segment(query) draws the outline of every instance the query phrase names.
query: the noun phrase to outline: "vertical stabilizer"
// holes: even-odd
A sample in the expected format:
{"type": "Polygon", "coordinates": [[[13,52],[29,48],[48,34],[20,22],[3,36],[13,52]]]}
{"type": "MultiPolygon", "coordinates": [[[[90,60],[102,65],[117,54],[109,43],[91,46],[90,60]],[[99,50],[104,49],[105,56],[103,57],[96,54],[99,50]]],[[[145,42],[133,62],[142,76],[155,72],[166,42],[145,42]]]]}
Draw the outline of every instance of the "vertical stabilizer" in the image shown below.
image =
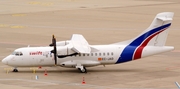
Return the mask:
{"type": "Polygon", "coordinates": [[[172,19],[174,14],[173,12],[164,12],[157,14],[150,26],[140,34],[136,37],[130,40],[122,42],[121,42],[115,44],[124,44],[128,45],[129,44],[131,46],[147,46],[145,45],[154,46],[163,46],[165,45],[169,30],[168,28],[171,26],[172,19]]]}
{"type": "Polygon", "coordinates": [[[173,12],[165,12],[157,14],[150,26],[140,34],[136,37],[130,40],[125,41],[114,44],[117,45],[125,45],[125,47],[122,52],[120,56],[120,57],[116,63],[120,63],[125,62],[132,60],[134,60],[151,55],[152,55],[164,52],[170,51],[174,49],[174,47],[167,47],[163,45],[165,45],[169,30],[168,28],[171,26],[172,19],[174,14],[173,12]]]}
{"type": "Polygon", "coordinates": [[[130,45],[135,46],[147,46],[145,45],[154,46],[164,46],[166,41],[169,30],[168,28],[170,27],[174,13],[170,12],[165,12],[157,14],[150,26],[138,36],[134,39],[132,41],[130,44],[130,45]]]}
{"type": "Polygon", "coordinates": [[[170,12],[165,12],[157,14],[150,26],[139,36],[143,35],[141,36],[143,36],[145,41],[148,42],[147,45],[156,46],[163,46],[165,45],[169,30],[168,28],[170,27],[174,13],[170,12]]]}

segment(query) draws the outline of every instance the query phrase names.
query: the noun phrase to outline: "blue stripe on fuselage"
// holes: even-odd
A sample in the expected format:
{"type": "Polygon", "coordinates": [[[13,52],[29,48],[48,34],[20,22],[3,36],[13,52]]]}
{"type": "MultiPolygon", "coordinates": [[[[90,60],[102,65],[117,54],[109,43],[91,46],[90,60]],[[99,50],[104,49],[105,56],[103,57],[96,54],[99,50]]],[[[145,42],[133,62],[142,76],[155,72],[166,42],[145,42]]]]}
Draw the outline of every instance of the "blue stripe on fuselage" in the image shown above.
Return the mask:
{"type": "Polygon", "coordinates": [[[120,56],[118,59],[118,62],[117,60],[116,64],[119,63],[130,61],[132,60],[134,52],[139,45],[147,38],[151,35],[159,31],[164,29],[165,28],[169,27],[171,24],[171,23],[164,25],[153,29],[143,34],[137,38],[128,45],[125,47],[120,56]]]}

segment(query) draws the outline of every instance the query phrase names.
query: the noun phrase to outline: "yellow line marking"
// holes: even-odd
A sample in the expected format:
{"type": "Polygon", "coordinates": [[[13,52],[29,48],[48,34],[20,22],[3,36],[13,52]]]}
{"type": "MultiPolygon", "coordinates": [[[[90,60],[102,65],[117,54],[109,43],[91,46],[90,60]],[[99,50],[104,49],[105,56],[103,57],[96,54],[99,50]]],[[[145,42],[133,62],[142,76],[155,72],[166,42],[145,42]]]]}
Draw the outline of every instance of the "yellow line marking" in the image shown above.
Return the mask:
{"type": "Polygon", "coordinates": [[[53,5],[53,3],[41,3],[42,6],[49,6],[53,5]]]}
{"type": "Polygon", "coordinates": [[[11,26],[11,28],[24,28],[24,26],[11,26]]]}
{"type": "Polygon", "coordinates": [[[8,74],[11,69],[12,71],[12,68],[4,68],[5,71],[6,69],[6,74],[8,74]]]}
{"type": "Polygon", "coordinates": [[[10,25],[4,24],[0,24],[0,27],[8,27],[10,25]]]}
{"type": "Polygon", "coordinates": [[[39,69],[34,67],[29,69],[31,69],[33,71],[31,72],[35,74],[36,73],[36,69],[39,69]]]}
{"type": "Polygon", "coordinates": [[[29,4],[34,5],[36,5],[47,6],[51,6],[55,3],[49,2],[29,2],[29,4]]]}

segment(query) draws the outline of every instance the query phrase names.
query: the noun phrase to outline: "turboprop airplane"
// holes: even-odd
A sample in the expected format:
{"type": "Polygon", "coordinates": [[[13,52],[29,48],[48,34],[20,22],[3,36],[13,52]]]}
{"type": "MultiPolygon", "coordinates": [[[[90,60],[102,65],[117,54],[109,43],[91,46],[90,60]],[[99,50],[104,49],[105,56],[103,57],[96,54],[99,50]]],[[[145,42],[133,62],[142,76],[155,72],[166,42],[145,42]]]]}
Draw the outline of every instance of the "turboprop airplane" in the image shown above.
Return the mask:
{"type": "Polygon", "coordinates": [[[3,63],[10,66],[14,67],[13,72],[18,72],[17,66],[18,67],[27,67],[50,66],[54,66],[54,65],[63,67],[76,68],[80,70],[80,72],[85,73],[87,72],[86,67],[91,67],[101,65],[117,64],[131,61],[157,54],[170,51],[174,49],[174,47],[172,46],[165,46],[165,44],[168,34],[169,29],[168,29],[171,25],[171,23],[174,13],[170,12],[165,12],[157,14],[152,23],[148,28],[136,37],[132,39],[125,41],[107,45],[89,45],[85,38],[82,35],[78,34],[73,34],[71,39],[66,41],[62,41],[56,42],[56,39],[53,34],[52,40],[52,44],[46,47],[28,47],[20,48],[16,49],[13,53],[2,60],[3,63]]]}

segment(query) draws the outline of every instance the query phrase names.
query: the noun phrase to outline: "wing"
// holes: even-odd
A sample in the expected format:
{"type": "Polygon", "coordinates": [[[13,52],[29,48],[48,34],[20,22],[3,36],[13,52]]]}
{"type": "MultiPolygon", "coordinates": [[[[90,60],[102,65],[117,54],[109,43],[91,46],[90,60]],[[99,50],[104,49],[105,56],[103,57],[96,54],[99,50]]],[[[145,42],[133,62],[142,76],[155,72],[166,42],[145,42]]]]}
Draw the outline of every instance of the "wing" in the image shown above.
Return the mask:
{"type": "Polygon", "coordinates": [[[71,40],[70,40],[73,46],[72,50],[73,50],[79,53],[90,53],[91,52],[91,48],[86,40],[82,35],[78,34],[73,34],[71,40]]]}

